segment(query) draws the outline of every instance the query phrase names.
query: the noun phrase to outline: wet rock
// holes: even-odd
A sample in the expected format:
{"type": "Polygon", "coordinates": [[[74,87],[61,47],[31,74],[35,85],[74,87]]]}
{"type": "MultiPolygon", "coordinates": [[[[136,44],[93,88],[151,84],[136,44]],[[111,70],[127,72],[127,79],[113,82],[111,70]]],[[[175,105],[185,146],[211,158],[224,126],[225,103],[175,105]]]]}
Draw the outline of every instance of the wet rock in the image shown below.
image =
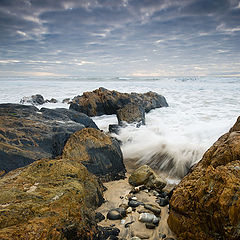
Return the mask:
{"type": "Polygon", "coordinates": [[[144,223],[151,223],[156,222],[158,221],[159,223],[159,219],[153,214],[149,213],[141,213],[139,217],[139,221],[143,222],[144,223]]]}
{"type": "Polygon", "coordinates": [[[166,234],[164,234],[160,233],[159,236],[161,239],[165,239],[166,238],[166,234]]]}
{"type": "Polygon", "coordinates": [[[109,239],[113,240],[118,239],[117,235],[118,236],[120,232],[121,231],[117,228],[108,227],[104,227],[98,226],[98,232],[94,237],[93,239],[100,240],[104,240],[109,239]]]}
{"type": "Polygon", "coordinates": [[[166,198],[159,198],[157,201],[161,207],[163,207],[169,204],[169,200],[166,198]]]}
{"type": "Polygon", "coordinates": [[[133,223],[135,222],[133,221],[126,223],[124,227],[127,228],[133,223]]]}
{"type": "Polygon", "coordinates": [[[68,140],[64,148],[63,152],[63,156],[71,160],[77,161],[81,161],[82,164],[85,165],[90,172],[107,180],[114,180],[124,178],[126,173],[125,167],[123,163],[123,158],[121,150],[119,145],[117,141],[113,138],[111,138],[103,132],[99,130],[91,128],[85,128],[73,134],[68,140]]]}
{"type": "Polygon", "coordinates": [[[154,189],[160,191],[166,186],[166,182],[157,175],[149,166],[145,165],[143,165],[134,171],[129,178],[129,183],[134,186],[138,186],[143,184],[148,188],[154,189]]]}
{"type": "Polygon", "coordinates": [[[139,206],[139,205],[143,205],[143,203],[135,200],[130,200],[128,203],[129,206],[135,208],[139,206]]]}
{"type": "Polygon", "coordinates": [[[96,222],[98,223],[104,220],[105,218],[103,214],[99,212],[96,212],[95,217],[96,222]]]}
{"type": "Polygon", "coordinates": [[[58,102],[55,98],[51,98],[49,101],[48,99],[43,102],[47,103],[57,103],[58,102]]]}
{"type": "Polygon", "coordinates": [[[82,164],[64,159],[54,159],[46,160],[37,161],[28,166],[14,170],[4,176],[0,180],[0,187],[1,191],[0,198],[0,239],[12,240],[13,239],[32,239],[36,240],[49,239],[74,239],[78,238],[87,239],[93,238],[97,231],[97,227],[95,223],[95,217],[94,210],[103,203],[102,188],[97,178],[90,174],[82,164]]]}
{"type": "Polygon", "coordinates": [[[161,209],[158,207],[154,205],[150,204],[145,204],[144,207],[145,208],[151,211],[157,216],[159,216],[161,213],[161,209]]]}
{"type": "Polygon", "coordinates": [[[155,229],[156,227],[157,226],[151,223],[146,223],[145,225],[147,229],[155,229]]]}
{"type": "Polygon", "coordinates": [[[143,124],[144,126],[145,122],[145,113],[144,109],[140,106],[135,104],[128,104],[117,110],[117,115],[118,123],[120,126],[124,124],[124,122],[129,123],[139,123],[140,125],[143,124]]]}
{"type": "Polygon", "coordinates": [[[110,133],[114,133],[118,135],[120,130],[120,126],[116,124],[110,124],[108,129],[110,133]]]}
{"type": "MultiPolygon", "coordinates": [[[[18,104],[0,104],[0,172],[3,171],[8,172],[11,170],[28,165],[34,161],[44,158],[53,158],[62,154],[62,151],[67,140],[71,134],[82,129],[91,124],[92,127],[96,126],[87,115],[73,118],[74,114],[73,112],[66,109],[63,111],[43,108],[40,113],[37,107],[18,104]]],[[[80,113],[75,112],[76,116],[80,113]]]]}
{"type": "Polygon", "coordinates": [[[239,159],[240,153],[240,132],[234,130],[238,130],[239,117],[237,122],[231,130],[218,139],[208,151],[204,155],[202,159],[191,173],[184,177],[180,184],[176,188],[173,192],[170,202],[170,212],[168,220],[169,227],[177,234],[177,239],[181,240],[186,239],[227,239],[231,240],[240,238],[239,224],[240,220],[240,163],[239,159]]]}
{"type": "Polygon", "coordinates": [[[132,237],[131,240],[141,240],[141,238],[137,237],[132,237]]]}
{"type": "Polygon", "coordinates": [[[65,103],[70,104],[70,98],[66,98],[62,100],[62,103],[65,103]]]}
{"type": "Polygon", "coordinates": [[[122,208],[114,208],[116,209],[112,209],[108,212],[107,217],[107,219],[112,220],[117,220],[121,219],[126,216],[126,210],[122,208]]]}
{"type": "Polygon", "coordinates": [[[127,93],[122,93],[115,91],[111,91],[101,87],[101,88],[97,89],[92,92],[84,92],[82,96],[77,96],[72,99],[72,103],[70,105],[70,109],[73,109],[77,111],[82,112],[90,116],[98,116],[106,114],[116,114],[118,110],[122,108],[128,104],[132,104],[140,106],[144,109],[145,112],[149,112],[151,109],[163,107],[167,107],[168,105],[165,98],[157,93],[151,92],[146,93],[142,94],[132,93],[131,94],[127,93]]]}
{"type": "Polygon", "coordinates": [[[21,104],[26,104],[26,103],[34,105],[41,105],[45,103],[45,101],[42,95],[38,94],[34,95],[30,96],[32,97],[23,97],[20,101],[21,104]]]}

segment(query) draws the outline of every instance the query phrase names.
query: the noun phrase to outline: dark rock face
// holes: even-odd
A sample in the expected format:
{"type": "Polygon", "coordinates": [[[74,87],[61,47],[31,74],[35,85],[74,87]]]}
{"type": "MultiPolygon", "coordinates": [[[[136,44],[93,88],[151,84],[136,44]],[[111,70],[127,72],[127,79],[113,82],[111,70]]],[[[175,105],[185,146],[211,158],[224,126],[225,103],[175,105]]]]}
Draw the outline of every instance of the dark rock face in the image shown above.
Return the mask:
{"type": "Polygon", "coordinates": [[[170,212],[168,220],[169,227],[177,234],[177,239],[181,240],[186,239],[197,239],[195,240],[206,239],[212,240],[219,239],[230,239],[228,240],[240,239],[240,181],[240,145],[239,118],[229,132],[220,137],[204,155],[202,159],[187,176],[186,175],[173,192],[170,202],[170,212]]]}
{"type": "Polygon", "coordinates": [[[0,180],[0,187],[1,191],[0,198],[0,239],[10,240],[25,239],[33,239],[37,240],[48,239],[54,240],[67,239],[77,239],[92,240],[97,239],[94,235],[99,235],[99,231],[95,221],[95,217],[94,210],[103,203],[102,186],[93,174],[90,174],[87,170],[81,163],[67,160],[67,159],[47,159],[37,161],[28,166],[12,171],[4,176],[0,180]]]}
{"type": "Polygon", "coordinates": [[[82,96],[77,96],[72,99],[72,103],[70,104],[70,108],[75,110],[86,114],[89,116],[99,116],[105,114],[109,115],[110,114],[116,114],[118,110],[126,105],[132,103],[130,104],[141,106],[145,112],[149,112],[151,109],[163,107],[167,107],[168,105],[165,98],[163,96],[153,92],[150,92],[142,94],[132,93],[130,94],[126,93],[122,93],[115,91],[111,91],[104,88],[100,88],[90,92],[84,92],[82,96]]]}
{"type": "Polygon", "coordinates": [[[65,146],[63,152],[63,157],[71,160],[77,161],[81,161],[87,168],[90,172],[107,180],[111,180],[123,178],[126,172],[125,167],[123,163],[123,158],[121,150],[119,144],[115,138],[111,138],[104,133],[99,130],[91,128],[86,128],[75,133],[70,137],[65,146]]]}
{"type": "Polygon", "coordinates": [[[45,103],[45,101],[42,95],[38,94],[34,95],[30,96],[32,97],[25,97],[20,100],[21,105],[22,104],[29,103],[33,105],[41,105],[45,103]]]}
{"type": "Polygon", "coordinates": [[[53,109],[42,109],[39,113],[37,108],[33,106],[27,106],[19,104],[0,104],[0,172],[6,172],[27,165],[36,160],[44,158],[52,158],[61,155],[64,145],[71,134],[86,127],[98,128],[93,121],[88,117],[86,115],[75,112],[73,110],[61,109],[51,110],[53,109]]]}

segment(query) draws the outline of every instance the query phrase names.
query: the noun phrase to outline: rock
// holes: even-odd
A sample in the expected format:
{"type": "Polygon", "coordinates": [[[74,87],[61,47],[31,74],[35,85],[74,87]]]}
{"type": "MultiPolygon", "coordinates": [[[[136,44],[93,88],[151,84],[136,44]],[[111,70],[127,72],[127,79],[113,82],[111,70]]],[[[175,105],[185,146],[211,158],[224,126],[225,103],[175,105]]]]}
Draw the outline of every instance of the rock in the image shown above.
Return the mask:
{"type": "MultiPolygon", "coordinates": [[[[118,228],[106,227],[104,227],[98,226],[98,233],[91,239],[101,240],[112,239],[110,240],[117,239],[118,239],[117,236],[119,235],[120,231],[118,228]]],[[[84,238],[80,238],[78,239],[82,239],[84,238]]],[[[89,239],[91,238],[86,238],[89,239]]]]}
{"type": "Polygon", "coordinates": [[[116,209],[111,209],[107,214],[107,219],[112,220],[117,220],[121,219],[126,216],[126,210],[122,208],[114,208],[116,209]]]}
{"type": "Polygon", "coordinates": [[[123,158],[121,150],[119,145],[117,141],[113,138],[111,138],[107,135],[99,130],[91,128],[85,128],[73,134],[68,140],[64,148],[63,153],[63,157],[76,161],[81,161],[87,168],[90,172],[107,180],[114,180],[124,178],[126,173],[125,167],[123,163],[123,158]]]}
{"type": "Polygon", "coordinates": [[[135,200],[130,200],[128,203],[129,206],[134,208],[139,207],[137,206],[144,204],[140,202],[135,200]]]}
{"type": "Polygon", "coordinates": [[[35,106],[27,106],[19,104],[0,104],[0,172],[3,171],[8,172],[19,167],[25,166],[36,160],[44,158],[53,158],[62,154],[62,151],[67,140],[71,134],[84,128],[89,126],[97,128],[91,119],[85,115],[80,114],[71,110],[65,109],[64,111],[60,109],[55,110],[51,109],[42,108],[40,113],[35,106]]]}
{"type": "Polygon", "coordinates": [[[163,207],[169,204],[169,200],[166,198],[159,198],[157,201],[161,207],[163,207]]]}
{"type": "Polygon", "coordinates": [[[146,111],[144,112],[149,112],[151,109],[163,107],[167,107],[168,105],[165,98],[157,93],[151,92],[146,93],[142,94],[132,93],[131,94],[127,93],[122,93],[115,91],[111,91],[101,87],[101,88],[97,89],[92,92],[84,92],[82,96],[77,96],[72,99],[72,103],[70,105],[70,109],[73,109],[77,111],[82,112],[90,116],[98,116],[102,115],[107,114],[107,115],[116,114],[119,109],[130,103],[136,105],[140,106],[146,111]]]}
{"type": "Polygon", "coordinates": [[[124,227],[127,228],[133,223],[135,222],[133,221],[126,223],[124,227]]]}
{"type": "Polygon", "coordinates": [[[94,210],[103,203],[102,188],[97,178],[90,174],[82,164],[64,159],[53,159],[48,160],[44,159],[35,162],[28,166],[14,170],[4,176],[0,180],[0,187],[1,191],[0,200],[0,239],[10,240],[15,239],[33,239],[37,240],[46,239],[75,239],[79,238],[84,239],[97,239],[93,237],[98,232],[94,218],[95,218],[94,210]]]}
{"type": "Polygon", "coordinates": [[[143,222],[144,223],[153,223],[158,221],[159,223],[159,219],[153,214],[149,213],[141,213],[139,217],[139,221],[143,222]]]}
{"type": "Polygon", "coordinates": [[[80,113],[76,111],[63,108],[47,109],[49,108],[41,108],[40,111],[42,114],[46,119],[62,121],[62,120],[67,121],[71,121],[76,122],[82,124],[86,127],[94,128],[99,129],[93,120],[86,115],[87,114],[80,113]]]}
{"type": "Polygon", "coordinates": [[[145,165],[143,165],[134,171],[129,178],[129,183],[134,186],[138,186],[143,184],[148,188],[154,189],[158,191],[160,191],[166,186],[166,182],[159,177],[149,166],[145,165]]]}
{"type": "Polygon", "coordinates": [[[110,124],[108,129],[110,133],[114,133],[118,135],[120,130],[120,126],[116,124],[110,124]]]}
{"type": "Polygon", "coordinates": [[[170,214],[168,220],[169,227],[177,234],[177,239],[227,239],[231,240],[240,238],[239,224],[240,220],[240,132],[238,131],[239,118],[237,122],[229,132],[220,137],[204,155],[202,159],[197,165],[193,171],[183,178],[181,182],[173,192],[170,202],[170,214]]]}
{"type": "Polygon", "coordinates": [[[151,223],[146,223],[145,225],[147,229],[155,229],[156,227],[157,226],[151,223]]]}
{"type": "Polygon", "coordinates": [[[98,223],[104,220],[105,218],[103,214],[99,212],[96,212],[95,217],[96,222],[98,223]]]}
{"type": "Polygon", "coordinates": [[[157,216],[159,216],[161,213],[161,209],[158,207],[152,204],[145,204],[144,207],[145,208],[151,211],[157,216]]]}
{"type": "Polygon", "coordinates": [[[41,105],[45,103],[45,101],[42,95],[38,94],[34,95],[30,96],[32,97],[23,97],[20,101],[21,104],[29,103],[33,105],[41,105]]]}
{"type": "Polygon", "coordinates": [[[120,126],[124,124],[124,122],[128,123],[132,123],[145,124],[145,112],[142,106],[141,106],[134,104],[128,104],[117,110],[117,115],[118,123],[120,126]]]}
{"type": "Polygon", "coordinates": [[[166,238],[166,234],[164,234],[160,233],[159,236],[161,239],[165,239],[166,238]]]}
{"type": "Polygon", "coordinates": [[[132,237],[131,240],[141,240],[141,238],[137,237],[132,237]]]}
{"type": "Polygon", "coordinates": [[[70,104],[70,98],[66,98],[62,100],[62,103],[65,103],[70,104]]]}
{"type": "Polygon", "coordinates": [[[45,103],[57,103],[58,101],[54,98],[49,99],[51,100],[45,100],[45,103]]]}

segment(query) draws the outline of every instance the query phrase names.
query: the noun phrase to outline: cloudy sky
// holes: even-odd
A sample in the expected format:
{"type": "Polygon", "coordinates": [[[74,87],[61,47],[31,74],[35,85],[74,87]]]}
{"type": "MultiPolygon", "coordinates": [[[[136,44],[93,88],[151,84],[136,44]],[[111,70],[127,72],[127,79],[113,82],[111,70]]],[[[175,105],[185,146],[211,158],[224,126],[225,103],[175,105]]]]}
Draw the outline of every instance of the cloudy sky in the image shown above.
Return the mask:
{"type": "Polygon", "coordinates": [[[161,76],[240,75],[240,0],[0,0],[0,76],[149,76],[161,76]]]}

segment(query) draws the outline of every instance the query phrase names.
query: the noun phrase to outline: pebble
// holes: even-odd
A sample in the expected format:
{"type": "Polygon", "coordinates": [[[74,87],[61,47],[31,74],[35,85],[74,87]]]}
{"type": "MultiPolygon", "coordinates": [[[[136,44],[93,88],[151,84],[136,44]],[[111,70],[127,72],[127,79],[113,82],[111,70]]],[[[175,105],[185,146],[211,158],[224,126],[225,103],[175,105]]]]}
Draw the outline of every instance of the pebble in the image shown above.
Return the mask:
{"type": "Polygon", "coordinates": [[[129,227],[130,223],[131,224],[135,222],[133,221],[126,223],[124,227],[126,228],[129,227]]]}
{"type": "Polygon", "coordinates": [[[150,204],[145,204],[144,207],[145,208],[151,211],[158,216],[160,215],[161,211],[161,209],[157,206],[150,204]]]}
{"type": "Polygon", "coordinates": [[[137,197],[135,196],[131,197],[130,196],[129,200],[133,200],[137,201],[137,197]]]}
{"type": "Polygon", "coordinates": [[[156,225],[151,223],[146,223],[145,225],[147,229],[155,229],[156,227],[156,225]]]}
{"type": "Polygon", "coordinates": [[[159,237],[163,239],[166,238],[166,234],[164,234],[160,233],[159,236],[159,237]]]}
{"type": "Polygon", "coordinates": [[[121,219],[126,216],[126,210],[122,208],[115,208],[117,209],[112,209],[108,212],[107,217],[109,220],[117,220],[121,219]]]}
{"type": "Polygon", "coordinates": [[[139,217],[139,221],[146,223],[152,223],[160,220],[153,214],[147,213],[141,213],[139,217]]]}
{"type": "Polygon", "coordinates": [[[139,206],[140,205],[142,205],[142,203],[135,200],[130,200],[128,203],[129,206],[135,208],[139,206]]]}
{"type": "Polygon", "coordinates": [[[127,213],[131,213],[133,211],[132,207],[129,207],[126,209],[127,213]]]}
{"type": "Polygon", "coordinates": [[[122,225],[124,225],[126,221],[127,220],[122,219],[121,222],[122,225]]]}
{"type": "Polygon", "coordinates": [[[161,198],[157,200],[157,201],[161,207],[163,207],[169,204],[169,200],[165,198],[161,198]]]}

